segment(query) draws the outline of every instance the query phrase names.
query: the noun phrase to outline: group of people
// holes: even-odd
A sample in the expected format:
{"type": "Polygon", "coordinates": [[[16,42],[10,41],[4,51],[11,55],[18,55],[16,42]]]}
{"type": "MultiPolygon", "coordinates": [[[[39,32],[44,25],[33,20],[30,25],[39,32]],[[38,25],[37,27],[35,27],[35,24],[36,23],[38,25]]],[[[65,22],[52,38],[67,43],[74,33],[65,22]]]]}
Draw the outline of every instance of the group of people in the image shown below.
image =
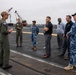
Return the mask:
{"type": "MultiPolygon", "coordinates": [[[[8,12],[4,11],[1,13],[2,19],[0,21],[0,65],[3,69],[7,69],[12,67],[12,65],[9,65],[10,51],[9,40],[8,35],[14,30],[12,28],[8,29],[8,25],[6,21],[7,20],[9,15],[8,12]]],[[[53,30],[53,26],[51,22],[51,17],[47,16],[46,19],[46,25],[44,29],[45,39],[46,53],[43,57],[43,58],[47,58],[50,57],[51,53],[51,47],[50,43],[52,35],[53,30]]],[[[16,34],[16,41],[17,47],[22,47],[22,40],[23,42],[22,35],[23,35],[22,32],[23,27],[21,22],[19,17],[17,20],[16,26],[15,24],[16,34]]],[[[31,33],[32,49],[35,51],[36,51],[36,42],[37,36],[39,32],[39,29],[37,25],[36,26],[36,21],[34,20],[33,22],[32,20],[31,33]]]]}
{"type": "MultiPolygon", "coordinates": [[[[67,58],[64,59],[69,59],[70,61],[68,66],[63,69],[68,70],[70,70],[74,68],[75,66],[76,68],[76,45],[75,47],[76,43],[76,13],[72,15],[74,19],[75,23],[72,22],[72,17],[69,15],[66,16],[66,19],[67,23],[66,24],[62,23],[62,19],[60,18],[58,18],[58,23],[56,31],[57,31],[57,35],[58,49],[60,49],[62,51],[61,54],[57,55],[60,57],[64,57],[65,54],[68,49],[68,54],[67,58]]],[[[46,24],[44,28],[44,32],[45,42],[45,48],[46,54],[44,54],[43,58],[49,58],[51,55],[51,41],[53,30],[53,24],[51,22],[51,18],[52,17],[48,16],[46,18],[46,24]]],[[[37,25],[36,27],[36,21],[32,21],[32,25],[31,30],[32,33],[31,34],[32,45],[34,46],[32,48],[35,52],[36,50],[36,39],[39,32],[39,29],[37,25]]]]}
{"type": "MultiPolygon", "coordinates": [[[[60,57],[64,57],[65,54],[68,48],[68,55],[66,59],[69,59],[70,61],[68,66],[63,69],[68,70],[70,70],[74,68],[75,66],[76,68],[76,13],[72,15],[74,19],[75,23],[72,22],[72,17],[69,15],[66,16],[66,20],[67,22],[66,24],[62,23],[62,19],[60,18],[58,18],[58,23],[56,31],[57,31],[57,37],[58,49],[60,49],[62,51],[61,54],[57,55],[60,57]]],[[[13,66],[9,65],[9,62],[10,50],[9,43],[8,34],[10,34],[13,30],[12,28],[8,29],[8,25],[7,25],[6,21],[8,18],[9,14],[5,11],[1,13],[2,19],[0,21],[0,67],[1,65],[3,69],[11,68],[13,66]]],[[[43,30],[44,30],[45,44],[45,48],[46,54],[44,54],[43,58],[49,58],[51,55],[51,41],[53,30],[53,24],[51,22],[51,18],[52,17],[48,16],[46,18],[46,24],[43,30]]],[[[22,31],[23,27],[21,22],[19,18],[17,19],[18,23],[17,21],[15,28],[16,28],[16,42],[18,48],[19,46],[22,47],[22,31]],[[20,45],[19,42],[19,37],[20,39],[20,45]]],[[[32,46],[33,46],[32,48],[35,52],[36,50],[36,41],[38,33],[39,33],[39,29],[37,25],[36,26],[36,21],[34,20],[33,22],[32,20],[31,33],[32,31],[31,36],[32,46]]]]}
{"type": "MultiPolygon", "coordinates": [[[[16,32],[16,41],[17,47],[22,47],[23,35],[22,37],[23,33],[22,32],[23,26],[20,20],[20,17],[19,19],[18,17],[17,22],[15,26],[16,32]],[[20,43],[20,44],[19,45],[19,43],[20,43]]],[[[31,29],[32,34],[31,32],[31,39],[33,47],[32,48],[35,52],[36,50],[36,39],[39,32],[39,29],[37,25],[36,26],[36,21],[34,21],[36,20],[32,21],[32,25],[30,31],[31,29]]]]}
{"type": "Polygon", "coordinates": [[[67,23],[66,24],[62,23],[62,19],[60,18],[58,18],[58,23],[56,31],[57,31],[57,35],[58,49],[62,50],[61,51],[61,52],[62,53],[57,56],[61,57],[65,59],[69,59],[70,61],[68,66],[63,69],[68,70],[70,70],[74,68],[76,68],[76,13],[72,15],[75,22],[74,24],[72,21],[72,17],[69,15],[66,16],[66,19],[67,23]],[[66,58],[64,56],[67,50],[68,50],[68,54],[66,58]]]}
{"type": "Polygon", "coordinates": [[[61,18],[58,18],[57,32],[57,36],[58,46],[59,48],[57,49],[62,49],[62,53],[58,56],[63,57],[64,57],[65,54],[67,49],[68,49],[68,56],[65,58],[63,59],[69,59],[70,57],[69,58],[70,54],[70,49],[69,51],[70,43],[70,38],[67,38],[66,35],[70,30],[73,24],[72,19],[71,21],[71,16],[69,15],[66,16],[66,20],[67,22],[65,26],[64,22],[63,24],[61,18]]]}

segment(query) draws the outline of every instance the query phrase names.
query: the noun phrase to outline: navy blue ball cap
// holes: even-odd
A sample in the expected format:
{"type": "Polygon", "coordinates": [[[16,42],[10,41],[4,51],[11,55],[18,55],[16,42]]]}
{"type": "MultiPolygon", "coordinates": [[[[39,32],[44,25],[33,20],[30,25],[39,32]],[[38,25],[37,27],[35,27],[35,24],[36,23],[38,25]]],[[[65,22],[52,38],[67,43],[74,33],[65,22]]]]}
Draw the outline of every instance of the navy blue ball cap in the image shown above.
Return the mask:
{"type": "Polygon", "coordinates": [[[75,12],[72,16],[75,16],[76,14],[75,12]]]}
{"type": "Polygon", "coordinates": [[[34,19],[32,22],[36,23],[36,21],[34,19]]]}

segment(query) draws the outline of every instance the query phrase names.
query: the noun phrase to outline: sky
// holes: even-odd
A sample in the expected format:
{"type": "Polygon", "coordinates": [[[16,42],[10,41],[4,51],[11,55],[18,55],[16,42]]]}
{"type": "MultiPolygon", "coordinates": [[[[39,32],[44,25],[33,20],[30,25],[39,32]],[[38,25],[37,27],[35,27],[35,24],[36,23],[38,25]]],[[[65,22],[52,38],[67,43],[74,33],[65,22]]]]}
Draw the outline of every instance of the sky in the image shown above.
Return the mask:
{"type": "MultiPolygon", "coordinates": [[[[30,24],[31,24],[32,20],[36,20],[37,22],[37,24],[44,24],[45,22],[46,16],[50,16],[52,18],[52,22],[53,24],[57,24],[57,18],[62,18],[62,20],[65,24],[66,23],[66,19],[65,21],[66,15],[71,15],[75,13],[76,11],[76,0],[1,0],[0,3],[0,14],[2,11],[6,11],[12,7],[13,7],[13,8],[10,13],[12,17],[12,22],[16,23],[14,22],[16,22],[16,17],[14,12],[15,12],[16,9],[17,11],[22,18],[23,20],[27,20],[27,23],[30,24]]],[[[9,18],[8,21],[9,23],[9,18]]]]}

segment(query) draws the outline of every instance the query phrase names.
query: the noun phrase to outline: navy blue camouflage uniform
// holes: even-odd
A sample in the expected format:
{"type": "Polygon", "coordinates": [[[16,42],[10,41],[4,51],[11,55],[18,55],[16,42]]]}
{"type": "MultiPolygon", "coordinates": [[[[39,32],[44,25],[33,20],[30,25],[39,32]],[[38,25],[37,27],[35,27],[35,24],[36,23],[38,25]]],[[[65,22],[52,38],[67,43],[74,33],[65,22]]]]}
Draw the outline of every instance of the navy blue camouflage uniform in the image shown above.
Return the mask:
{"type": "Polygon", "coordinates": [[[76,65],[76,21],[72,26],[71,30],[67,33],[70,38],[70,64],[69,62],[70,66],[72,66],[76,65]]]}
{"type": "Polygon", "coordinates": [[[36,48],[36,42],[37,36],[39,32],[39,30],[38,26],[34,25],[31,27],[31,32],[32,32],[31,36],[31,40],[34,48],[35,46],[36,48]]]}

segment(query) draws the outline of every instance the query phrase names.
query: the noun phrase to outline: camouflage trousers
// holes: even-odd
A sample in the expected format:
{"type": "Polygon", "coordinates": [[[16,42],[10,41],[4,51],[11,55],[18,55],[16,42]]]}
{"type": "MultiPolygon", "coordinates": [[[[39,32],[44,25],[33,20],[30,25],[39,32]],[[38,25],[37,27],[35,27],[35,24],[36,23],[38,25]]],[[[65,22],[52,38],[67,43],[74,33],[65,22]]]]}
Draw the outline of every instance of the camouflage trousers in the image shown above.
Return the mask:
{"type": "Polygon", "coordinates": [[[68,63],[72,66],[76,65],[76,44],[70,43],[70,63],[68,63]]]}

